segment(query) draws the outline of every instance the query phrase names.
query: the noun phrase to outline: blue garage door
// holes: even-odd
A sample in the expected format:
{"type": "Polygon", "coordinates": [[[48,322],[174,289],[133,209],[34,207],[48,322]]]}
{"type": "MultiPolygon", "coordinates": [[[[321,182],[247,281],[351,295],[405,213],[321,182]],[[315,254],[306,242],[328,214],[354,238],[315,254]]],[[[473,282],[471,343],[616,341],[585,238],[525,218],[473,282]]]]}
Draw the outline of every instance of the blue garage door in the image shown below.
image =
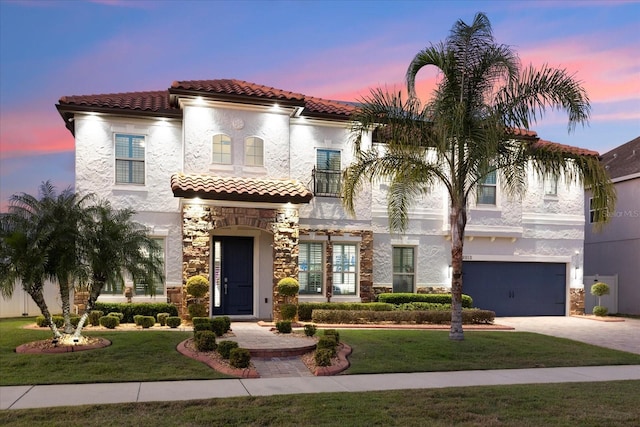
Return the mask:
{"type": "Polygon", "coordinates": [[[465,261],[463,265],[463,293],[472,296],[475,307],[496,311],[496,316],[565,316],[566,296],[566,265],[561,263],[532,263],[465,261]]]}

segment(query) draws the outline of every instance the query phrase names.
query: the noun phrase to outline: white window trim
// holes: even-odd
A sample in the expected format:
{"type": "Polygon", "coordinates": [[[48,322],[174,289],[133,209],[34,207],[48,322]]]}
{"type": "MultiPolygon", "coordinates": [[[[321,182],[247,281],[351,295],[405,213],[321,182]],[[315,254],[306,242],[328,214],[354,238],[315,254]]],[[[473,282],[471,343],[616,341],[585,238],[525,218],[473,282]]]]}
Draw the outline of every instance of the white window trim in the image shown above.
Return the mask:
{"type": "Polygon", "coordinates": [[[119,188],[117,189],[129,189],[139,191],[146,187],[148,182],[148,178],[147,174],[148,170],[148,162],[147,158],[149,139],[148,134],[133,131],[129,131],[127,126],[127,128],[123,130],[118,130],[112,129],[112,136],[113,158],[112,164],[113,166],[113,184],[119,188]],[[127,158],[119,158],[117,155],[117,151],[116,147],[117,143],[117,135],[141,137],[144,139],[144,157],[142,160],[138,159],[133,159],[133,160],[142,162],[144,169],[143,183],[121,182],[117,182],[117,160],[131,160],[127,158]]]}
{"type": "Polygon", "coordinates": [[[230,135],[225,133],[219,132],[212,135],[210,141],[210,162],[213,167],[232,166],[234,161],[234,153],[233,140],[230,135]],[[218,136],[223,136],[229,138],[230,150],[230,159],[229,163],[215,162],[214,159],[214,139],[218,136]]]}
{"type": "Polygon", "coordinates": [[[260,168],[264,167],[265,149],[265,139],[259,136],[255,135],[249,135],[244,138],[244,146],[243,144],[244,152],[244,166],[248,168],[260,168]],[[261,154],[262,164],[248,164],[247,161],[248,156],[247,155],[247,142],[250,138],[257,139],[261,140],[262,146],[261,154]]]}

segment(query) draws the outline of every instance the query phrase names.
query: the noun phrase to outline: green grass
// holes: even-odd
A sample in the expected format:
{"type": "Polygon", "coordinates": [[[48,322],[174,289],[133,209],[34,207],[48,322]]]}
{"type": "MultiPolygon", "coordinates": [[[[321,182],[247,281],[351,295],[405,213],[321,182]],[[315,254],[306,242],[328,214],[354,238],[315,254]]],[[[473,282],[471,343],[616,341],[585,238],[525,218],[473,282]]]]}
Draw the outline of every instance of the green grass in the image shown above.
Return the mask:
{"type": "Polygon", "coordinates": [[[574,341],[532,333],[499,331],[467,331],[463,342],[454,342],[449,340],[447,331],[403,330],[340,330],[341,340],[352,346],[354,350],[349,359],[352,365],[345,373],[352,374],[402,372],[413,372],[496,369],[546,367],[640,364],[640,355],[595,346],[574,341]]]}
{"type": "Polygon", "coordinates": [[[166,402],[142,403],[0,411],[0,426],[85,426],[89,424],[104,426],[195,426],[214,425],[237,426],[373,426],[559,426],[604,426],[637,427],[640,423],[640,411],[637,404],[640,381],[616,381],[616,382],[525,385],[346,393],[329,393],[166,402]]]}
{"type": "Polygon", "coordinates": [[[96,335],[110,340],[112,345],[103,349],[73,353],[53,354],[18,354],[13,350],[22,343],[50,338],[51,334],[48,329],[39,330],[25,329],[21,327],[34,321],[33,317],[29,319],[4,319],[0,321],[0,385],[49,384],[113,382],[206,379],[228,378],[205,365],[182,355],[175,350],[178,343],[193,335],[191,332],[166,331],[124,332],[88,332],[87,336],[96,335]]]}

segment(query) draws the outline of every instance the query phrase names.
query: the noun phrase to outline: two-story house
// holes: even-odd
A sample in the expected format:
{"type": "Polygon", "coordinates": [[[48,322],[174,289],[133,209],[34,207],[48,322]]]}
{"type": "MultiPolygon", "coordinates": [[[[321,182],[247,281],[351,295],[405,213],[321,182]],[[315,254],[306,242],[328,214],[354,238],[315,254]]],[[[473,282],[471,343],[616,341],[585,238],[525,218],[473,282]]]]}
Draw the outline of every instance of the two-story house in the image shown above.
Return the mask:
{"type": "Polygon", "coordinates": [[[589,276],[589,280],[585,280],[587,310],[597,304],[597,298],[590,295],[589,291],[594,282],[605,281],[611,286],[610,295],[601,299],[611,313],[640,314],[640,136],[602,155],[601,160],[607,170],[616,190],[617,196],[617,205],[614,211],[603,213],[595,211],[592,207],[590,190],[586,191],[584,211],[586,219],[584,261],[585,275],[589,276]],[[593,227],[603,215],[609,216],[610,222],[604,225],[601,230],[593,227]]]}
{"type": "MultiPolygon", "coordinates": [[[[76,191],[96,193],[118,207],[132,207],[138,212],[136,217],[163,246],[167,281],[156,295],[173,298],[190,275],[203,274],[211,279],[210,312],[245,318],[269,319],[274,316],[275,285],[281,277],[296,276],[300,283],[299,301],[373,301],[377,292],[447,291],[450,281],[450,251],[447,195],[438,188],[414,205],[408,230],[403,235],[388,233],[385,183],[366,185],[357,198],[355,217],[347,216],[340,201],[341,170],[351,162],[350,119],[355,107],[351,103],[331,101],[237,80],[178,81],[161,91],[62,97],[56,107],[75,138],[76,191]]],[[[562,177],[543,180],[531,174],[528,192],[520,201],[506,198],[496,177],[489,177],[480,188],[470,212],[465,247],[464,292],[473,296],[477,307],[495,310],[498,315],[565,315],[582,303],[582,250],[584,237],[583,190],[579,183],[565,185],[562,177]]],[[[124,300],[121,289],[105,288],[99,300],[124,300]]],[[[519,136],[547,144],[533,132],[524,132],[519,136]]],[[[138,301],[150,299],[132,283],[138,301]]],[[[588,155],[598,154],[572,147],[561,146],[588,155]]],[[[364,145],[376,144],[370,136],[364,145]]]]}

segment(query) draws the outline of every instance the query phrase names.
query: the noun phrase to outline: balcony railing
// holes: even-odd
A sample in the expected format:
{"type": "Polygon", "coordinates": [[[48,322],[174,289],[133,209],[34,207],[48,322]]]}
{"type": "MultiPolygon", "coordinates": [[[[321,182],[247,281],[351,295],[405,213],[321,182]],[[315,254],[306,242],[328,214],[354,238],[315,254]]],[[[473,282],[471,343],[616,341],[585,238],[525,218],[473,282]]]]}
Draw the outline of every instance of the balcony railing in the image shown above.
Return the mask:
{"type": "Polygon", "coordinates": [[[320,170],[314,168],[313,172],[314,192],[315,196],[336,197],[341,197],[341,178],[342,172],[333,170],[320,170]]]}

